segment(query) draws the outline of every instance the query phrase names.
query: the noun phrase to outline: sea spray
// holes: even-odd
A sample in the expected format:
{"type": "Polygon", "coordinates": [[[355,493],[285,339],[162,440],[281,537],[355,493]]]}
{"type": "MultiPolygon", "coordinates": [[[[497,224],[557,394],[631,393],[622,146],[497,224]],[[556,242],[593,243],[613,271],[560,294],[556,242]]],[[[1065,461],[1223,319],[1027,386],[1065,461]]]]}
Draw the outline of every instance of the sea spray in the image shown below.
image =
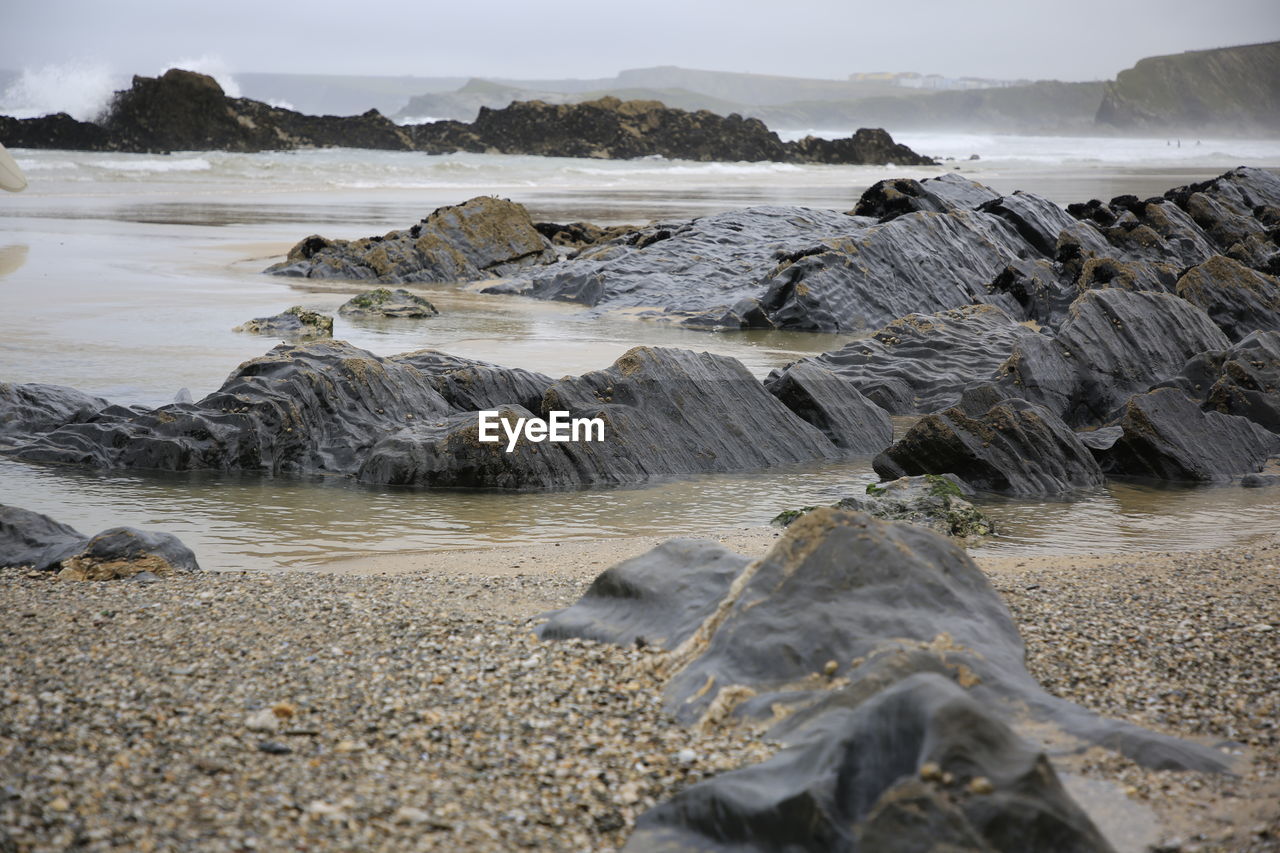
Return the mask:
{"type": "Polygon", "coordinates": [[[106,64],[84,61],[75,61],[23,69],[20,75],[0,95],[0,114],[21,118],[30,118],[64,112],[81,121],[94,121],[105,111],[115,91],[127,85],[127,77],[113,72],[106,64]]]}

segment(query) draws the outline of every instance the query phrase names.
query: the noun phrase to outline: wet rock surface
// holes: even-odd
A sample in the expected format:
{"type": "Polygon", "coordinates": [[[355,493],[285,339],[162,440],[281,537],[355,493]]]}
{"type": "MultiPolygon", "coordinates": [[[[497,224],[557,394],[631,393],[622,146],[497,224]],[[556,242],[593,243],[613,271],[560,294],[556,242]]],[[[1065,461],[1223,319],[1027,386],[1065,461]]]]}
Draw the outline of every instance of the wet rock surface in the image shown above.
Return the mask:
{"type": "Polygon", "coordinates": [[[855,340],[841,348],[808,358],[773,372],[767,383],[771,385],[808,366],[823,368],[850,381],[864,396],[894,415],[930,412],[956,404],[964,387],[976,380],[990,378],[1020,340],[1039,337],[1035,331],[1016,321],[1000,308],[992,305],[974,305],[928,315],[912,314],[890,323],[867,338],[855,340]]]}
{"type": "Polygon", "coordinates": [[[772,377],[765,383],[768,390],[793,412],[822,431],[836,446],[854,453],[876,453],[888,446],[892,438],[893,428],[889,415],[885,410],[861,394],[856,382],[824,366],[808,362],[793,365],[781,374],[772,377]]]}
{"type": "Polygon", "coordinates": [[[338,312],[342,316],[356,318],[424,318],[438,315],[439,311],[426,299],[403,289],[380,288],[355,296],[339,307],[338,312]]]}
{"type": "Polygon", "coordinates": [[[0,383],[0,443],[11,436],[17,437],[45,432],[67,423],[86,419],[109,405],[105,399],[89,395],[69,387],[34,383],[24,384],[0,383]]]}
{"type": "Polygon", "coordinates": [[[1256,331],[1280,331],[1280,279],[1251,269],[1230,257],[1218,255],[1187,271],[1177,282],[1176,294],[1204,310],[1232,341],[1238,341],[1256,331]]]}
{"type": "Polygon", "coordinates": [[[338,474],[377,484],[547,489],[598,483],[638,483],[664,476],[761,468],[779,464],[837,458],[847,453],[777,399],[735,359],[703,353],[642,347],[629,351],[608,369],[554,381],[539,374],[423,351],[383,359],[338,341],[279,346],[266,355],[242,364],[218,391],[194,403],[176,403],[148,411],[110,407],[89,418],[15,440],[6,451],[19,459],[121,469],[250,471],[265,474],[338,474]],[[494,410],[515,429],[514,421],[564,412],[564,419],[600,419],[602,430],[561,443],[519,438],[510,449],[500,427],[493,442],[479,441],[479,410],[494,410]]]}
{"type": "Polygon", "coordinates": [[[300,278],[374,280],[391,283],[471,281],[507,275],[525,267],[556,261],[557,253],[534,226],[523,206],[505,200],[483,195],[461,204],[439,208],[410,228],[358,240],[331,240],[313,235],[293,246],[285,261],[268,267],[267,273],[300,278]]]}
{"type": "Polygon", "coordinates": [[[1163,388],[1130,398],[1119,421],[1123,433],[1113,444],[1099,454],[1102,467],[1106,474],[1154,478],[1162,480],[1208,482],[1229,480],[1240,475],[1258,473],[1270,457],[1280,455],[1280,437],[1243,417],[1203,410],[1177,388],[1163,388]]]}
{"type": "Polygon", "coordinates": [[[280,314],[267,317],[255,318],[235,327],[232,331],[300,340],[314,338],[332,338],[333,318],[298,306],[293,306],[280,314]]]}
{"type": "Polygon", "coordinates": [[[1280,332],[1261,332],[1253,334],[1226,350],[1208,351],[1190,359],[1179,374],[1168,383],[1201,402],[1205,408],[1225,414],[1243,416],[1274,433],[1280,433],[1280,332]]]}
{"type": "MultiPolygon", "coordinates": [[[[671,628],[672,609],[661,611],[660,632],[688,637],[658,666],[669,675],[663,697],[676,719],[708,730],[753,721],[788,746],[767,763],[712,778],[639,817],[633,849],[774,849],[785,840],[799,849],[861,849],[860,841],[892,832],[909,813],[932,815],[929,825],[951,843],[989,844],[974,849],[1023,849],[1028,833],[1040,833],[1052,849],[1109,849],[1096,829],[1063,791],[1046,756],[1008,728],[1033,719],[1088,743],[1103,744],[1149,766],[1224,770],[1228,762],[1218,751],[1094,715],[1044,692],[1025,670],[1023,641],[999,597],[962,550],[921,527],[876,521],[865,514],[819,509],[796,521],[765,558],[743,567],[709,616],[705,605],[687,611],[683,629],[671,628]],[[901,811],[905,803],[925,804],[923,809],[901,811]]],[[[641,629],[612,610],[606,631],[593,617],[600,605],[590,596],[552,617],[562,629],[580,623],[598,639],[629,642],[641,629]]],[[[674,580],[699,570],[658,555],[644,564],[674,580]]],[[[721,553],[708,555],[722,573],[721,553]]],[[[641,597],[639,614],[652,605],[641,597]]]]}
{"type": "Polygon", "coordinates": [[[57,571],[61,580],[107,580],[145,576],[149,578],[166,577],[181,572],[199,571],[199,566],[194,554],[176,537],[169,533],[144,531],[129,527],[110,528],[90,537],[45,515],[13,506],[0,505],[0,566],[29,566],[37,571],[57,571]]]}
{"type": "MultiPolygon", "coordinates": [[[[943,535],[964,539],[988,536],[996,533],[996,526],[987,516],[965,498],[973,496],[975,491],[953,474],[936,475],[931,474],[915,477],[904,477],[881,484],[868,484],[864,495],[843,498],[834,505],[835,509],[864,512],[875,518],[888,521],[902,521],[921,526],[943,535]]],[[[771,521],[774,526],[788,526],[814,508],[808,507],[797,510],[786,510],[771,521]]]]}
{"type": "Polygon", "coordinates": [[[1056,495],[1099,487],[1103,481],[1103,473],[1085,445],[1060,418],[1046,408],[1015,398],[1001,401],[981,414],[970,414],[958,406],[922,418],[898,441],[874,459],[875,472],[885,479],[928,474],[954,474],[975,489],[1019,496],[1056,495]]]}

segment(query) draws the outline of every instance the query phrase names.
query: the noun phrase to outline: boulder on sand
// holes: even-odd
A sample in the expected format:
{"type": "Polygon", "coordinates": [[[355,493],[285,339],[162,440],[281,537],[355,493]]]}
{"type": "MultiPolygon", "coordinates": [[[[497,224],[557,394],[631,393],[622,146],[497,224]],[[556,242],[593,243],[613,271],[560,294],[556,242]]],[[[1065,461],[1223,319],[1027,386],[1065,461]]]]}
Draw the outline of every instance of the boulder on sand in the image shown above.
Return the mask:
{"type": "Polygon", "coordinates": [[[145,572],[159,578],[179,572],[198,571],[199,566],[193,553],[179,539],[168,533],[143,531],[129,527],[114,527],[90,537],[45,515],[16,507],[0,505],[0,566],[30,566],[39,571],[60,570],[59,578],[75,580],[107,580],[133,577],[145,572]]]}

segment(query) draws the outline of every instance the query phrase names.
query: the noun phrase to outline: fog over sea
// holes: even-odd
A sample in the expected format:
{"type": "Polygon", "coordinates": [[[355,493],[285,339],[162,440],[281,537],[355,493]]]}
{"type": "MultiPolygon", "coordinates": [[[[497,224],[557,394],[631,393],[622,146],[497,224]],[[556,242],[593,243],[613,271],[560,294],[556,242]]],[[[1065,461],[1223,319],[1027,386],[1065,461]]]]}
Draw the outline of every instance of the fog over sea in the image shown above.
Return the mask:
{"type": "MultiPolygon", "coordinates": [[[[406,227],[441,206],[492,193],[527,205],[535,220],[617,223],[692,217],[761,203],[851,209],[866,186],[891,176],[925,177],[956,169],[1001,191],[1029,190],[1062,204],[1123,194],[1154,195],[1242,164],[1280,169],[1280,141],[895,133],[895,139],[945,161],[937,167],[806,166],[770,163],[699,163],[661,160],[611,161],[468,154],[446,155],[338,149],[244,154],[198,151],[161,155],[13,150],[31,185],[25,193],[0,195],[0,381],[64,383],[123,403],[164,404],[185,387],[196,399],[214,390],[239,362],[266,352],[275,340],[231,332],[233,325],[298,304],[329,312],[363,287],[261,276],[261,270],[307,234],[354,238],[406,227]]],[[[868,459],[758,473],[706,476],[635,488],[532,494],[366,489],[344,482],[207,475],[102,474],[0,460],[0,492],[84,530],[125,524],[169,530],[194,547],[207,568],[290,567],[348,554],[647,534],[680,535],[765,523],[781,509],[835,500],[875,480],[868,459]]],[[[576,306],[475,293],[458,285],[419,286],[442,312],[429,321],[335,322],[335,336],[382,355],[425,347],[560,375],[605,367],[633,345],[648,344],[704,349],[738,357],[758,376],[801,356],[839,347],[849,335],[750,332],[708,333],[594,313],[576,306]]],[[[1019,552],[1201,548],[1242,541],[1280,528],[1280,497],[1275,489],[1162,489],[1114,484],[1073,502],[1003,501],[987,507],[1005,532],[984,550],[1019,552]]],[[[0,112],[62,108],[89,118],[121,80],[107,80],[74,105],[41,100],[42,93],[66,91],[65,81],[30,72],[0,97],[0,112]]],[[[780,130],[783,137],[848,135],[852,128],[780,130]]]]}

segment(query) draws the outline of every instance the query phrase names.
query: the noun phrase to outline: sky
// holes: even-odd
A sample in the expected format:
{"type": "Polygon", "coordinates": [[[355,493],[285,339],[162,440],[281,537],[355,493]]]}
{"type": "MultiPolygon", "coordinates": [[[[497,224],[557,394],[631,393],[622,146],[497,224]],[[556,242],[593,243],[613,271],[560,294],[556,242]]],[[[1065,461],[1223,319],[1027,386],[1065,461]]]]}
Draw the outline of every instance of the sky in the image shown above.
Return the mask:
{"type": "Polygon", "coordinates": [[[620,70],[658,65],[839,79],[860,71],[910,71],[1007,79],[1108,79],[1143,56],[1280,39],[1280,0],[912,0],[908,2],[842,0],[629,0],[622,2],[545,3],[528,0],[418,1],[390,4],[327,0],[215,0],[206,3],[181,0],[6,0],[0,10],[0,68],[12,70],[70,63],[91,63],[123,74],[153,74],[181,58],[203,57],[231,71],[530,78],[610,77],[620,70]]]}

